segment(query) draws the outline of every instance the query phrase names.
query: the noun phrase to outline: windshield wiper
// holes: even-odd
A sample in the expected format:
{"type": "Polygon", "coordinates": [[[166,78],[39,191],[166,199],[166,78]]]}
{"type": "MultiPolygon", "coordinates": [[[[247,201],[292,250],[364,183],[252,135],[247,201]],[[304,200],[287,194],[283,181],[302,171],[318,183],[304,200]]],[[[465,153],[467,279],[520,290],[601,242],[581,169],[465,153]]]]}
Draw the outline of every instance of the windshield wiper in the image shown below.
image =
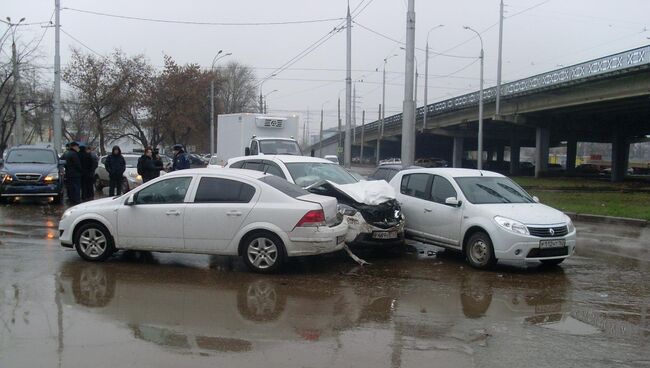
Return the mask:
{"type": "Polygon", "coordinates": [[[497,183],[498,185],[506,190],[511,193],[520,197],[524,199],[528,202],[532,202],[531,199],[520,193],[520,192],[513,188],[509,186],[502,183],[497,183]]]}
{"type": "Polygon", "coordinates": [[[481,184],[476,183],[477,187],[481,188],[482,189],[488,193],[494,196],[503,200],[503,202],[508,203],[512,202],[507,198],[499,193],[493,189],[481,184]]]}

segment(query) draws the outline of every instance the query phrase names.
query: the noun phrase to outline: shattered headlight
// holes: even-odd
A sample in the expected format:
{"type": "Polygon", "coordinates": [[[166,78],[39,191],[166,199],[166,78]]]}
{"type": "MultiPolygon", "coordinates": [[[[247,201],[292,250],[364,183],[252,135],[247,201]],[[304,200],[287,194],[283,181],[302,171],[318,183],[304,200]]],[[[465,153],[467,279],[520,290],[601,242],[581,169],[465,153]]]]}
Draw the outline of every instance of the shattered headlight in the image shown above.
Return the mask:
{"type": "Polygon", "coordinates": [[[346,216],[354,216],[357,212],[357,210],[350,206],[343,204],[338,204],[338,212],[343,215],[346,216]]]}

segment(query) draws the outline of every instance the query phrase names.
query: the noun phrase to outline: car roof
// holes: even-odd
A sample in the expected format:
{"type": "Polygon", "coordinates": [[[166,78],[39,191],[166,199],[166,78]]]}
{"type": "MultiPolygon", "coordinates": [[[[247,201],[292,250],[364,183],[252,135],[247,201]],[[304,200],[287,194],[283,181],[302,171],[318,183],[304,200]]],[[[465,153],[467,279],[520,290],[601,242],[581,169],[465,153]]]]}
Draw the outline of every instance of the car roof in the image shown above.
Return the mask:
{"type": "Polygon", "coordinates": [[[407,168],[403,168],[405,167],[401,164],[394,164],[390,163],[392,164],[387,164],[379,165],[376,169],[384,168],[385,169],[395,169],[399,170],[408,169],[419,169],[423,167],[419,166],[410,166],[407,168]]]}
{"type": "Polygon", "coordinates": [[[168,173],[163,176],[166,177],[171,177],[189,175],[201,175],[220,174],[224,174],[226,176],[242,177],[250,179],[258,179],[265,176],[270,175],[259,171],[242,169],[220,168],[198,168],[192,169],[179,170],[168,173]]]}
{"type": "Polygon", "coordinates": [[[423,168],[419,169],[408,169],[402,172],[405,174],[416,173],[426,173],[433,174],[444,175],[455,178],[462,177],[504,177],[504,175],[495,172],[484,170],[471,169],[459,168],[423,168]]]}
{"type": "Polygon", "coordinates": [[[323,158],[314,157],[308,156],[284,155],[254,155],[250,156],[243,156],[230,159],[234,162],[244,160],[256,159],[263,160],[277,160],[284,163],[318,163],[335,164],[330,161],[323,158]]]}
{"type": "Polygon", "coordinates": [[[9,150],[22,149],[39,150],[43,150],[54,151],[54,149],[52,147],[40,145],[17,145],[19,146],[14,146],[8,149],[9,150]]]}

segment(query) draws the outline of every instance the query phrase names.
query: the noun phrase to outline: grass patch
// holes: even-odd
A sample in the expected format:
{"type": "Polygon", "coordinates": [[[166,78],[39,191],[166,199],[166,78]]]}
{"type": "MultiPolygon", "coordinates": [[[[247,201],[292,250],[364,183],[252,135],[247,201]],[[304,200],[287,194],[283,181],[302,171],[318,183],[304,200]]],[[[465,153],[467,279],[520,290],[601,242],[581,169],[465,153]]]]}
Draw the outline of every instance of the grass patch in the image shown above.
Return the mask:
{"type": "Polygon", "coordinates": [[[532,189],[527,191],[532,195],[538,196],[541,202],[557,209],[567,212],[573,212],[581,214],[589,214],[633,218],[642,219],[650,221],[650,193],[644,192],[638,193],[610,192],[574,192],[548,191],[537,189],[532,189]]]}
{"type": "Polygon", "coordinates": [[[605,178],[557,177],[542,178],[526,177],[512,177],[519,185],[525,188],[552,189],[556,190],[569,189],[583,189],[587,190],[591,189],[602,190],[622,190],[640,187],[639,183],[629,182],[614,183],[605,178]]]}

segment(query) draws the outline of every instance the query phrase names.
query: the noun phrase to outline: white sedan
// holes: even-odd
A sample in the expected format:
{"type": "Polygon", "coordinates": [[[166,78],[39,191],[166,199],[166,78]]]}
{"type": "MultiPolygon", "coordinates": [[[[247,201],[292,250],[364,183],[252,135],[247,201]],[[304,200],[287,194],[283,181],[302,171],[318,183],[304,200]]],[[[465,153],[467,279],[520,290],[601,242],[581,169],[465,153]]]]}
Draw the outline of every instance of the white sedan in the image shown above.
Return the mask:
{"type": "MultiPolygon", "coordinates": [[[[134,188],[142,184],[142,178],[137,171],[137,163],[140,156],[135,154],[123,154],[127,168],[123,174],[123,184],[122,192],[125,193],[134,188]]],[[[102,156],[99,161],[98,166],[95,172],[95,186],[97,191],[101,191],[105,187],[109,186],[109,174],[105,167],[105,163],[108,156],[102,156]]]]}
{"type": "Polygon", "coordinates": [[[248,267],[257,272],[272,272],[278,269],[288,257],[322,254],[337,251],[343,247],[347,229],[337,212],[337,202],[334,198],[312,194],[278,177],[248,170],[220,170],[190,169],[171,173],[153,180],[120,197],[106,198],[80,204],[65,211],[59,224],[60,241],[62,246],[75,249],[82,258],[89,261],[104,261],[116,250],[126,249],[242,256],[248,267]]]}
{"type": "Polygon", "coordinates": [[[497,173],[470,169],[432,168],[404,170],[398,173],[390,182],[396,192],[407,222],[405,226],[408,237],[424,242],[463,252],[471,265],[477,268],[489,268],[499,260],[518,261],[540,261],[544,264],[557,265],[574,253],[576,242],[576,230],[570,218],[560,211],[539,203],[537,197],[532,197],[510,179],[497,173]]]}

